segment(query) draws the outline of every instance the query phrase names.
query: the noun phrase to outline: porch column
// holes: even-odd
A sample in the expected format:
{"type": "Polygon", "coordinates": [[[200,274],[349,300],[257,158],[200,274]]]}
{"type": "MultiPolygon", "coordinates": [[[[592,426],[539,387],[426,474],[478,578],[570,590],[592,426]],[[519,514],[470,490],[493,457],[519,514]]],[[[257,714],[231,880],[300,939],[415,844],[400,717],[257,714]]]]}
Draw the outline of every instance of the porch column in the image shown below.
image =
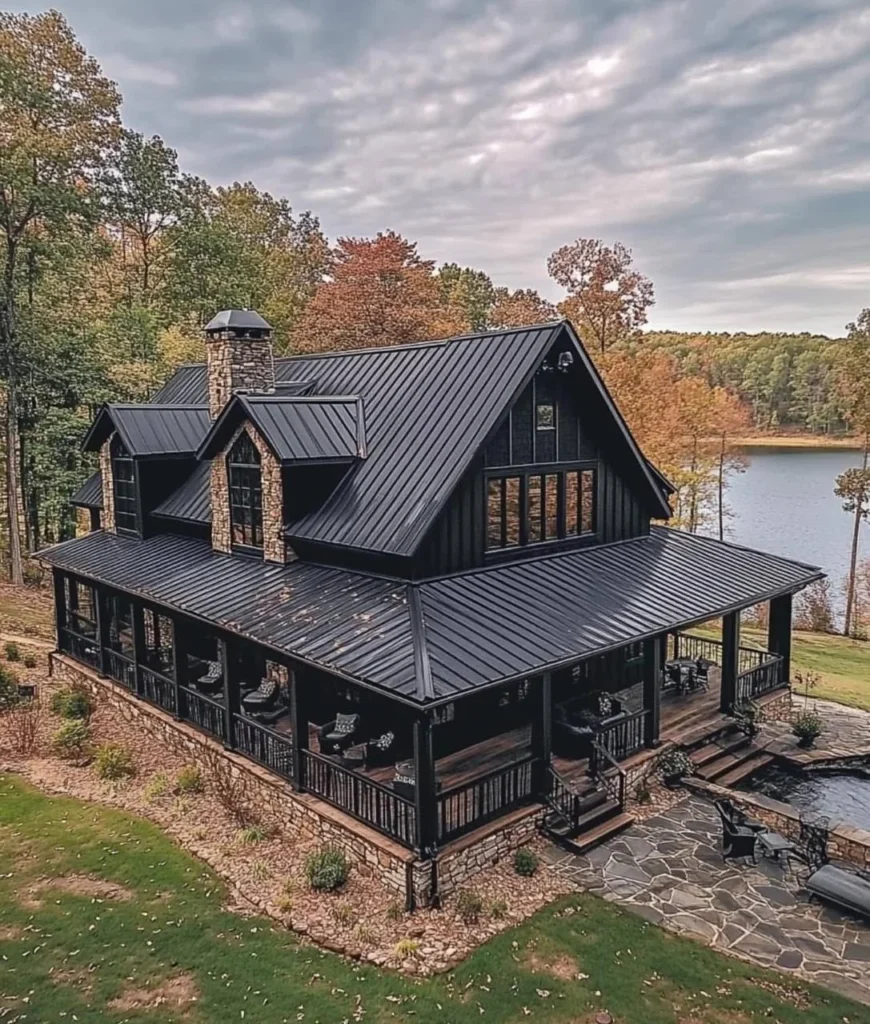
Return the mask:
{"type": "Polygon", "coordinates": [[[106,651],[109,645],[109,618],[107,606],[108,596],[95,586],[94,591],[94,600],[99,662],[99,671],[101,676],[108,676],[106,651]]]}
{"type": "Polygon", "coordinates": [[[643,708],[647,712],[644,722],[644,744],[648,749],[659,746],[661,713],[661,687],[663,668],[661,654],[663,645],[660,637],[653,637],[643,641],[643,708]]]}
{"type": "Polygon", "coordinates": [[[64,650],[63,635],[63,631],[66,625],[67,616],[65,582],[63,574],[59,570],[53,569],[53,581],[55,612],[55,621],[57,637],[57,644],[58,650],[64,650]]]}
{"type": "Polygon", "coordinates": [[[143,606],[139,603],[133,600],[131,611],[131,624],[134,658],[134,670],[135,690],[138,695],[142,695],[143,689],[140,668],[146,662],[144,617],[143,606]]]}
{"type": "Polygon", "coordinates": [[[289,667],[289,693],[291,722],[292,766],[292,784],[295,789],[301,791],[305,789],[305,765],[304,753],[309,747],[309,688],[304,679],[300,681],[298,674],[295,669],[289,667]]]}
{"type": "Polygon", "coordinates": [[[415,805],[416,827],[416,844],[421,857],[427,857],[434,854],[437,843],[437,798],[432,736],[432,718],[427,712],[416,716],[414,720],[415,805]]]}
{"type": "Polygon", "coordinates": [[[724,616],[722,622],[722,655],[721,678],[720,709],[723,713],[731,713],[737,702],[737,681],[739,656],[740,612],[733,612],[724,616]]]}
{"type": "Polygon", "coordinates": [[[772,599],[769,603],[768,643],[768,650],[782,658],[782,681],[786,683],[790,682],[790,665],[792,634],[792,610],[793,594],[788,594],[772,599]]]}
{"type": "Polygon", "coordinates": [[[188,661],[187,638],[183,626],[177,618],[172,618],[173,675],[175,687],[175,693],[176,719],[183,721],[186,717],[186,693],[180,688],[188,686],[188,661]]]}
{"type": "Polygon", "coordinates": [[[550,774],[547,770],[552,758],[552,697],[551,674],[545,673],[540,677],[539,690],[540,706],[532,713],[531,732],[531,748],[533,757],[537,759],[534,768],[536,775],[533,784],[534,793],[543,798],[549,793],[550,774]]]}
{"type": "Polygon", "coordinates": [[[217,642],[218,655],[222,668],[225,727],[225,746],[235,750],[235,726],[234,715],[239,712],[239,688],[232,678],[232,674],[230,670],[230,648],[226,639],[220,637],[217,642]]]}

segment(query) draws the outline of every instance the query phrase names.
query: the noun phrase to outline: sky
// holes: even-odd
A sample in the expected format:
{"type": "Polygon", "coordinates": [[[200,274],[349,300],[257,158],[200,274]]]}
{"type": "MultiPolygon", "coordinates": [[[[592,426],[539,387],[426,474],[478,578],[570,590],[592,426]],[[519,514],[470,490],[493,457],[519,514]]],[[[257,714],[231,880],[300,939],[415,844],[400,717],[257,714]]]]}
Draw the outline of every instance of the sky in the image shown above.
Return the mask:
{"type": "Polygon", "coordinates": [[[654,329],[811,331],[837,336],[870,300],[870,5],[864,0],[407,0],[256,0],[244,4],[192,0],[54,0],[84,45],[122,90],[124,121],[138,132],[158,134],[178,151],[182,168],[219,185],[245,179],[318,215],[328,236],[371,235],[388,227],[417,242],[422,257],[485,269],[499,285],[536,288],[554,300],[562,295],[545,271],[548,253],[580,236],[622,241],[633,250],[637,268],[654,281],[657,301],[649,320],[654,329]]]}

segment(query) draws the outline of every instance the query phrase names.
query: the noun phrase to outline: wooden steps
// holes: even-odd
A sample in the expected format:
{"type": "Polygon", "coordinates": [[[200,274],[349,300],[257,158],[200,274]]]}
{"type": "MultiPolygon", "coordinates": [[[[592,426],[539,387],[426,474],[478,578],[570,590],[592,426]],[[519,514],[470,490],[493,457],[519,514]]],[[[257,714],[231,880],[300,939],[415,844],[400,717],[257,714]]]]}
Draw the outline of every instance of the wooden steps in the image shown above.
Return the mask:
{"type": "Polygon", "coordinates": [[[726,785],[739,781],[767,762],[765,758],[769,758],[764,749],[757,746],[743,735],[739,735],[713,741],[693,751],[690,755],[697,776],[706,781],[726,785]]]}
{"type": "Polygon", "coordinates": [[[689,757],[697,772],[711,763],[728,754],[735,754],[741,749],[749,745],[749,740],[742,732],[735,735],[727,734],[698,747],[690,753],[689,757]]]}
{"type": "Polygon", "coordinates": [[[726,787],[732,787],[756,771],[770,763],[774,760],[774,756],[761,749],[753,750],[752,756],[744,760],[729,771],[717,777],[715,781],[719,785],[726,787]]]}
{"type": "Polygon", "coordinates": [[[626,812],[622,812],[603,821],[579,835],[564,841],[564,845],[577,854],[587,853],[595,847],[612,838],[633,824],[635,818],[626,812]]]}

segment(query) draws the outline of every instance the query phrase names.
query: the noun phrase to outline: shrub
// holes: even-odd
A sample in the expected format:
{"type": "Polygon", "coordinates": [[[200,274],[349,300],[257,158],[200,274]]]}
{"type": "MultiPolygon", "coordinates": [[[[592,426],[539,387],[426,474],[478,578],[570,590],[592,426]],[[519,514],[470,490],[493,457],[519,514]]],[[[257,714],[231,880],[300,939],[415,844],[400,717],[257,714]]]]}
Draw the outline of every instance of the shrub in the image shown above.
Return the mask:
{"type": "Polygon", "coordinates": [[[144,788],[143,794],[148,803],[158,799],[167,793],[169,786],[169,782],[167,776],[162,773],[157,773],[144,788]]]}
{"type": "Polygon", "coordinates": [[[90,718],[94,709],[94,701],[85,690],[76,687],[58,690],[53,693],[50,700],[50,710],[65,719],[79,719],[86,720],[90,718]]]}
{"type": "Polygon", "coordinates": [[[333,891],[339,888],[346,882],[348,874],[348,865],[346,857],[342,851],[333,847],[328,847],[308,855],[305,864],[305,873],[309,884],[312,889],[320,891],[333,891]]]}
{"type": "Polygon", "coordinates": [[[91,736],[90,726],[85,719],[67,719],[54,734],[52,742],[55,750],[60,756],[71,759],[80,758],[85,754],[90,744],[91,736]]]}
{"type": "Polygon", "coordinates": [[[463,890],[458,893],[456,904],[456,911],[461,920],[466,924],[472,924],[477,922],[483,910],[483,902],[481,897],[475,890],[463,890]]]}
{"type": "Polygon", "coordinates": [[[255,881],[263,881],[271,877],[271,872],[267,864],[260,860],[256,860],[251,865],[251,874],[255,881]]]}
{"type": "Polygon", "coordinates": [[[0,665],[0,713],[16,706],[20,702],[20,697],[18,688],[19,684],[19,679],[16,673],[4,666],[0,665]]]}
{"type": "Polygon", "coordinates": [[[539,865],[539,859],[533,851],[527,848],[520,848],[514,853],[513,863],[514,869],[517,874],[525,877],[532,877],[536,872],[539,865]]]}
{"type": "Polygon", "coordinates": [[[503,900],[498,900],[493,902],[490,908],[490,915],[493,919],[502,920],[506,918],[508,913],[508,908],[506,902],[503,900]]]}
{"type": "Polygon", "coordinates": [[[176,792],[183,794],[197,794],[202,792],[204,788],[204,784],[201,771],[197,766],[192,765],[182,767],[176,775],[175,786],[176,792]]]}
{"type": "Polygon", "coordinates": [[[131,777],[137,772],[130,751],[121,745],[110,743],[99,747],[95,756],[95,765],[97,774],[101,779],[113,781],[131,777]]]}
{"type": "Polygon", "coordinates": [[[21,660],[21,652],[19,646],[13,642],[6,642],[4,649],[5,657],[10,661],[16,662],[21,660]]]}
{"type": "Polygon", "coordinates": [[[635,800],[640,804],[646,804],[650,803],[652,796],[648,781],[644,777],[638,784],[635,791],[635,800]]]}
{"type": "Polygon", "coordinates": [[[263,825],[253,824],[237,831],[236,835],[236,839],[240,844],[252,845],[260,842],[268,838],[268,831],[263,825]]]}
{"type": "Polygon", "coordinates": [[[666,779],[679,779],[692,774],[693,766],[687,754],[682,750],[675,748],[664,753],[657,759],[656,766],[662,777],[666,779]]]}
{"type": "Polygon", "coordinates": [[[14,706],[7,708],[2,720],[2,732],[5,740],[13,751],[19,755],[28,756],[34,752],[38,744],[41,707],[37,699],[21,699],[14,706]]]}
{"type": "Polygon", "coordinates": [[[812,711],[802,711],[795,717],[792,727],[792,732],[796,736],[803,742],[808,744],[813,742],[822,732],[824,727],[822,720],[816,712],[812,711]]]}
{"type": "Polygon", "coordinates": [[[404,913],[402,905],[397,901],[393,901],[387,906],[385,914],[388,921],[393,922],[400,920],[404,913]]]}
{"type": "Polygon", "coordinates": [[[332,915],[337,922],[343,925],[348,925],[353,922],[356,915],[352,906],[344,902],[335,904],[332,908],[332,915]]]}
{"type": "Polygon", "coordinates": [[[38,663],[36,656],[29,654],[24,657],[23,662],[24,666],[29,669],[33,669],[37,667],[38,663]]]}
{"type": "Polygon", "coordinates": [[[397,942],[393,949],[393,956],[396,961],[403,962],[410,958],[416,958],[420,948],[420,944],[418,940],[410,938],[403,938],[397,942]]]}

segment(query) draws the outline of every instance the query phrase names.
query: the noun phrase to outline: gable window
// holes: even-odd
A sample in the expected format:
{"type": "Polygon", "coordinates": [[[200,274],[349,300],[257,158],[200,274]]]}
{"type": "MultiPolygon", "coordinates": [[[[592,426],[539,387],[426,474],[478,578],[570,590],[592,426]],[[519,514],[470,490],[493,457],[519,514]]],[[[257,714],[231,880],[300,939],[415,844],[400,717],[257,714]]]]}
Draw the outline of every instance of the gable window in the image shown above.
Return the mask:
{"type": "Polygon", "coordinates": [[[116,529],[123,532],[137,533],[139,529],[136,488],[136,477],[134,461],[119,437],[116,435],[112,440],[111,449],[116,529]]]}
{"type": "Polygon", "coordinates": [[[261,462],[259,453],[247,433],[242,433],[233,446],[228,457],[228,475],[230,506],[231,535],[233,547],[263,549],[262,488],[261,462]]]}
{"type": "Polygon", "coordinates": [[[497,550],[519,545],[533,544],[594,534],[596,529],[596,470],[591,467],[571,470],[504,476],[490,476],[487,482],[487,550],[497,550]]]}
{"type": "Polygon", "coordinates": [[[556,420],[555,405],[547,403],[542,403],[537,405],[536,410],[536,428],[538,431],[555,430],[556,424],[556,420]]]}

